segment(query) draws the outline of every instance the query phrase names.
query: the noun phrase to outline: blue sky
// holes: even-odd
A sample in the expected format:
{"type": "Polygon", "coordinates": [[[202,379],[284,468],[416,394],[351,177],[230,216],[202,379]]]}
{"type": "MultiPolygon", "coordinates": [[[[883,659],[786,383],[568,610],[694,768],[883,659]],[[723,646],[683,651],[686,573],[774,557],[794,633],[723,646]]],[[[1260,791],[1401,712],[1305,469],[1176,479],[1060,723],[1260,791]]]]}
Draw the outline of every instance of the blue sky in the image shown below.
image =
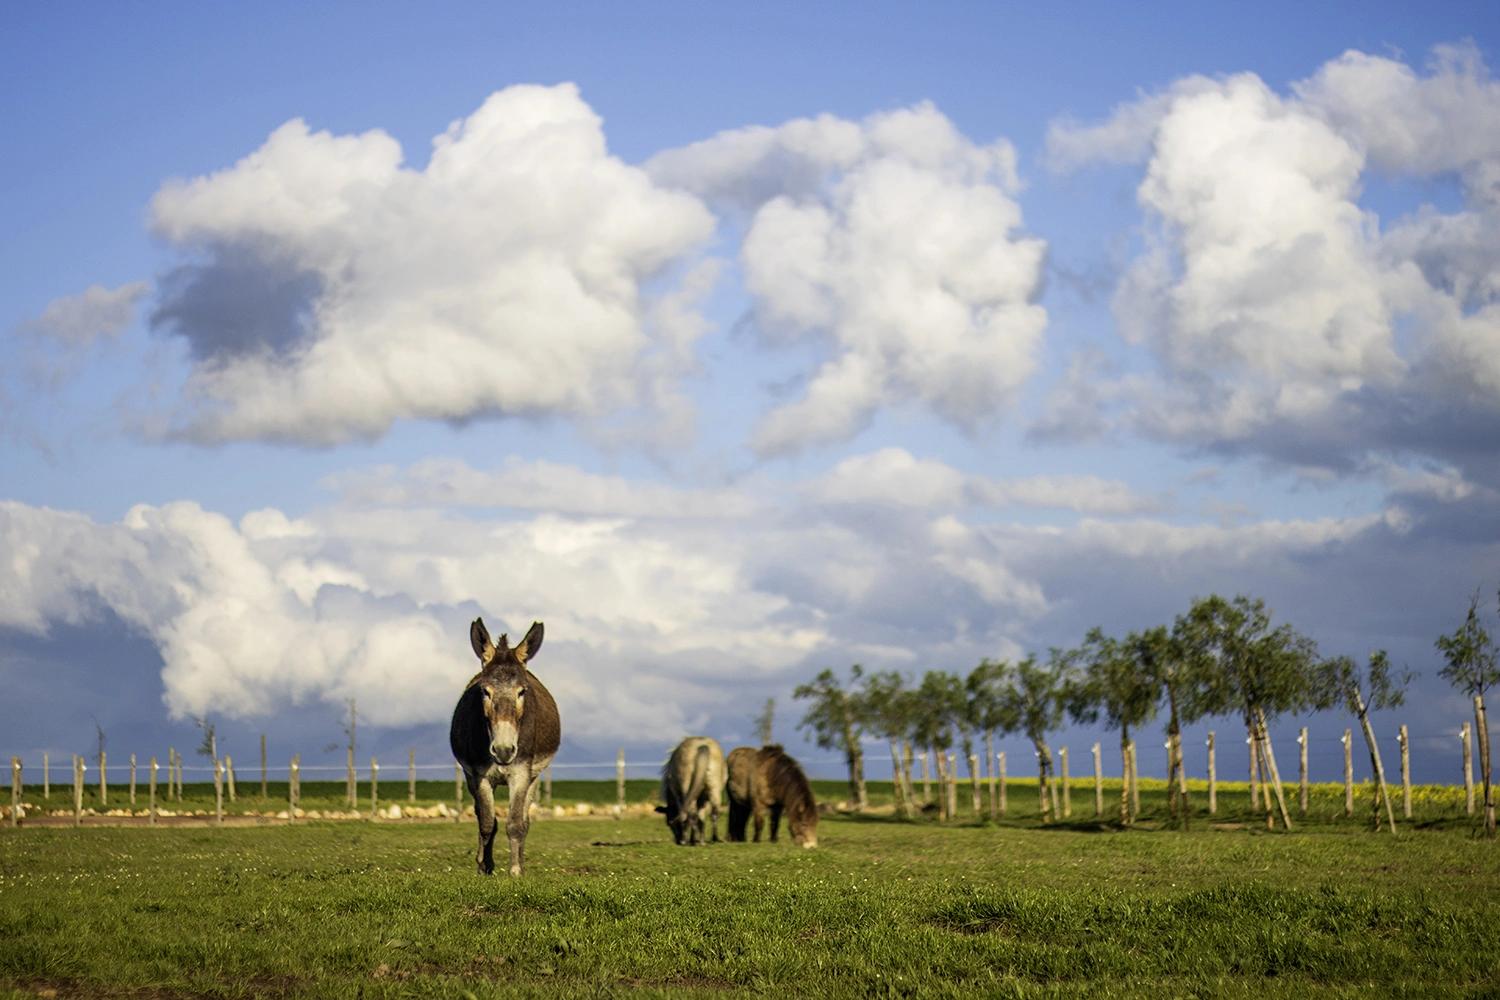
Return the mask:
{"type": "MultiPolygon", "coordinates": [[[[778,735],[797,746],[791,688],[823,666],[966,670],[979,660],[1075,643],[1092,624],[1119,631],[1167,622],[1206,592],[1255,594],[1334,655],[1384,647],[1418,674],[1407,709],[1418,776],[1454,777],[1463,700],[1436,680],[1432,638],[1457,626],[1471,591],[1500,587],[1500,243],[1500,86],[1493,82],[1498,18],[1481,4],[1428,5],[1062,7],[782,5],[716,13],[673,3],[546,12],[410,6],[34,8],[7,11],[0,35],[0,218],[0,554],[0,670],[16,695],[0,711],[10,753],[90,747],[97,720],[117,751],[146,753],[205,714],[247,745],[262,729],[313,754],[337,737],[337,706],[358,696],[372,748],[440,761],[451,694],[471,670],[463,626],[478,612],[497,630],[548,621],[538,672],[552,671],[569,729],[562,760],[653,759],[688,729],[740,743],[765,697],[778,698],[778,735]]],[[[1313,768],[1340,773],[1336,741],[1313,768]]],[[[1098,736],[1081,728],[1058,737],[1080,749],[1098,736]]],[[[1335,742],[1342,719],[1314,720],[1335,742]]]]}

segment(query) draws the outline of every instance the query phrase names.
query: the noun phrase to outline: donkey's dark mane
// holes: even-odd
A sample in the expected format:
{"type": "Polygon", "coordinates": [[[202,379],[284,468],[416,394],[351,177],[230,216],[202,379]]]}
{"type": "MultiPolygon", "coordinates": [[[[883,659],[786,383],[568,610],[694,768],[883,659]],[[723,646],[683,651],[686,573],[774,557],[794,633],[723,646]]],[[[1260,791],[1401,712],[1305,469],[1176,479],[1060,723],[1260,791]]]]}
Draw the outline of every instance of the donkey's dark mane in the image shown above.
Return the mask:
{"type": "Polygon", "coordinates": [[[800,831],[817,818],[816,803],[807,777],[796,761],[785,753],[781,745],[769,744],[761,748],[760,755],[761,771],[772,800],[781,802],[789,823],[794,831],[800,831]]]}

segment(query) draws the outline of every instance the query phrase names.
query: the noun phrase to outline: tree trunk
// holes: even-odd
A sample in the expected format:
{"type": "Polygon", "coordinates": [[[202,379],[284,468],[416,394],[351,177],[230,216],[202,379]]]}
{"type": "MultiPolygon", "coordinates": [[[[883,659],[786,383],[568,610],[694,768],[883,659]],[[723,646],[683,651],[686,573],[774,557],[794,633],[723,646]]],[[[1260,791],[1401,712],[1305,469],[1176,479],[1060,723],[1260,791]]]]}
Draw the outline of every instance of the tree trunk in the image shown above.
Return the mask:
{"type": "Polygon", "coordinates": [[[1181,816],[1185,821],[1185,805],[1179,792],[1185,790],[1185,786],[1180,780],[1181,759],[1180,754],[1180,730],[1174,689],[1169,683],[1166,687],[1169,709],[1169,719],[1167,728],[1169,765],[1167,781],[1169,821],[1177,821],[1181,816]]]}
{"type": "Polygon", "coordinates": [[[1039,772],[1039,792],[1041,817],[1043,822],[1050,822],[1051,815],[1050,792],[1049,784],[1050,780],[1051,760],[1050,752],[1043,740],[1034,738],[1034,745],[1037,753],[1039,772]]]}
{"type": "Polygon", "coordinates": [[[1258,745],[1255,740],[1254,728],[1247,719],[1247,744],[1249,748],[1249,780],[1250,806],[1252,814],[1262,809],[1261,788],[1259,778],[1260,774],[1258,745]]]}
{"type": "Polygon", "coordinates": [[[890,741],[890,747],[893,769],[892,774],[893,796],[899,815],[906,819],[911,819],[910,803],[903,786],[902,766],[900,750],[896,741],[890,741]]]}
{"type": "MultiPolygon", "coordinates": [[[[1257,720],[1270,782],[1274,789],[1277,808],[1281,817],[1284,829],[1290,830],[1292,826],[1285,800],[1284,793],[1274,755],[1274,749],[1269,739],[1268,726],[1264,710],[1257,707],[1257,720]]],[[[1269,792],[1267,798],[1269,803],[1269,792]]]]}
{"type": "Polygon", "coordinates": [[[995,767],[995,755],[993,747],[993,731],[988,731],[985,736],[986,770],[989,777],[989,813],[992,821],[999,819],[997,778],[995,767]]]}
{"type": "Polygon", "coordinates": [[[1130,741],[1128,726],[1122,725],[1121,736],[1122,776],[1120,806],[1120,821],[1122,826],[1130,826],[1132,818],[1130,811],[1130,741]]]}
{"type": "Polygon", "coordinates": [[[931,754],[927,752],[918,753],[920,759],[922,779],[922,804],[924,809],[931,801],[931,768],[932,764],[930,760],[931,754]]]}
{"type": "Polygon", "coordinates": [[[945,822],[950,818],[948,813],[947,778],[946,754],[934,747],[929,749],[929,755],[935,759],[935,765],[938,788],[939,810],[940,820],[945,822]]]}
{"type": "Polygon", "coordinates": [[[1478,740],[1483,797],[1485,836],[1493,838],[1496,834],[1496,812],[1491,779],[1491,767],[1490,744],[1486,712],[1482,694],[1475,694],[1474,699],[1474,707],[1478,732],[1478,740]]]}
{"type": "Polygon", "coordinates": [[[848,747],[847,758],[851,796],[856,812],[864,812],[868,805],[868,800],[864,774],[862,749],[857,740],[853,740],[848,747]]]}
{"type": "Polygon", "coordinates": [[[981,800],[981,787],[978,774],[978,757],[972,753],[968,753],[968,761],[971,784],[972,811],[976,821],[983,819],[981,800]]]}
{"type": "Polygon", "coordinates": [[[1174,768],[1176,776],[1176,797],[1179,807],[1179,818],[1182,830],[1187,830],[1190,825],[1190,809],[1182,739],[1179,731],[1172,734],[1170,740],[1172,746],[1170,751],[1174,761],[1174,768]]]}
{"type": "Polygon", "coordinates": [[[901,740],[901,756],[900,779],[907,808],[911,814],[915,814],[918,810],[912,778],[913,750],[909,741],[901,740]]]}
{"type": "Polygon", "coordinates": [[[1380,825],[1379,810],[1382,799],[1391,833],[1395,835],[1396,829],[1391,802],[1385,779],[1383,764],[1373,730],[1367,716],[1367,706],[1357,692],[1355,696],[1357,713],[1368,748],[1377,789],[1375,828],[1378,833],[1380,825]]]}

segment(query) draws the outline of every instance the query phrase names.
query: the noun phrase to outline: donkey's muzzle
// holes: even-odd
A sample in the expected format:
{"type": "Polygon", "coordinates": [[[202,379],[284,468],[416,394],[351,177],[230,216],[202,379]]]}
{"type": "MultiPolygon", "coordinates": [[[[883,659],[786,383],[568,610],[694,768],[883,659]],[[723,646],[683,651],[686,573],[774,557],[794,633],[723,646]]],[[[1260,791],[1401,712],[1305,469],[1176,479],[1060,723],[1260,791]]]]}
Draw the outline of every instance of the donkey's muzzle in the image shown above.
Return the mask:
{"type": "Polygon", "coordinates": [[[513,761],[517,754],[519,734],[516,725],[506,722],[501,722],[494,726],[491,733],[490,752],[492,759],[499,765],[507,765],[513,761]]]}

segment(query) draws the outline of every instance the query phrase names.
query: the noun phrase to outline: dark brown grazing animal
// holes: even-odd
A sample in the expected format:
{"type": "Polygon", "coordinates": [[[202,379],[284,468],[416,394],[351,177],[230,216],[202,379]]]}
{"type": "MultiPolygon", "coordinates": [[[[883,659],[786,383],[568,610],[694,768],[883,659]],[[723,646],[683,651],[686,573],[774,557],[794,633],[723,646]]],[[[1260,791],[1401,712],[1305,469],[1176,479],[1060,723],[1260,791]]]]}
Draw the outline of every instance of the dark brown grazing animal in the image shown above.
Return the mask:
{"type": "Polygon", "coordinates": [[[777,744],[769,744],[757,750],[750,747],[737,748],[729,754],[727,787],[730,803],[728,833],[730,841],[744,841],[747,819],[754,818],[754,840],[759,843],[767,812],[770,817],[770,841],[777,841],[781,817],[785,813],[793,841],[805,848],[816,848],[818,816],[817,806],[808,780],[799,765],[777,744]]]}
{"type": "Polygon", "coordinates": [[[662,770],[662,796],[664,805],[656,807],[658,812],[664,813],[677,845],[696,846],[704,842],[705,819],[711,824],[712,842],[719,842],[717,826],[725,779],[724,759],[721,746],[709,737],[687,737],[675,748],[662,770]]]}
{"type": "Polygon", "coordinates": [[[505,785],[510,789],[506,827],[512,876],[521,876],[524,866],[524,845],[529,826],[528,804],[531,788],[539,773],[550,763],[560,745],[560,717],[555,701],[543,685],[526,667],[541,647],[544,631],[542,622],[534,622],[523,640],[511,648],[504,633],[494,644],[481,619],[475,619],[470,630],[471,645],[483,669],[468,683],[455,708],[450,728],[450,746],[464,773],[474,803],[478,827],[477,869],[484,876],[494,872],[493,847],[497,825],[494,800],[494,786],[505,785]]]}

